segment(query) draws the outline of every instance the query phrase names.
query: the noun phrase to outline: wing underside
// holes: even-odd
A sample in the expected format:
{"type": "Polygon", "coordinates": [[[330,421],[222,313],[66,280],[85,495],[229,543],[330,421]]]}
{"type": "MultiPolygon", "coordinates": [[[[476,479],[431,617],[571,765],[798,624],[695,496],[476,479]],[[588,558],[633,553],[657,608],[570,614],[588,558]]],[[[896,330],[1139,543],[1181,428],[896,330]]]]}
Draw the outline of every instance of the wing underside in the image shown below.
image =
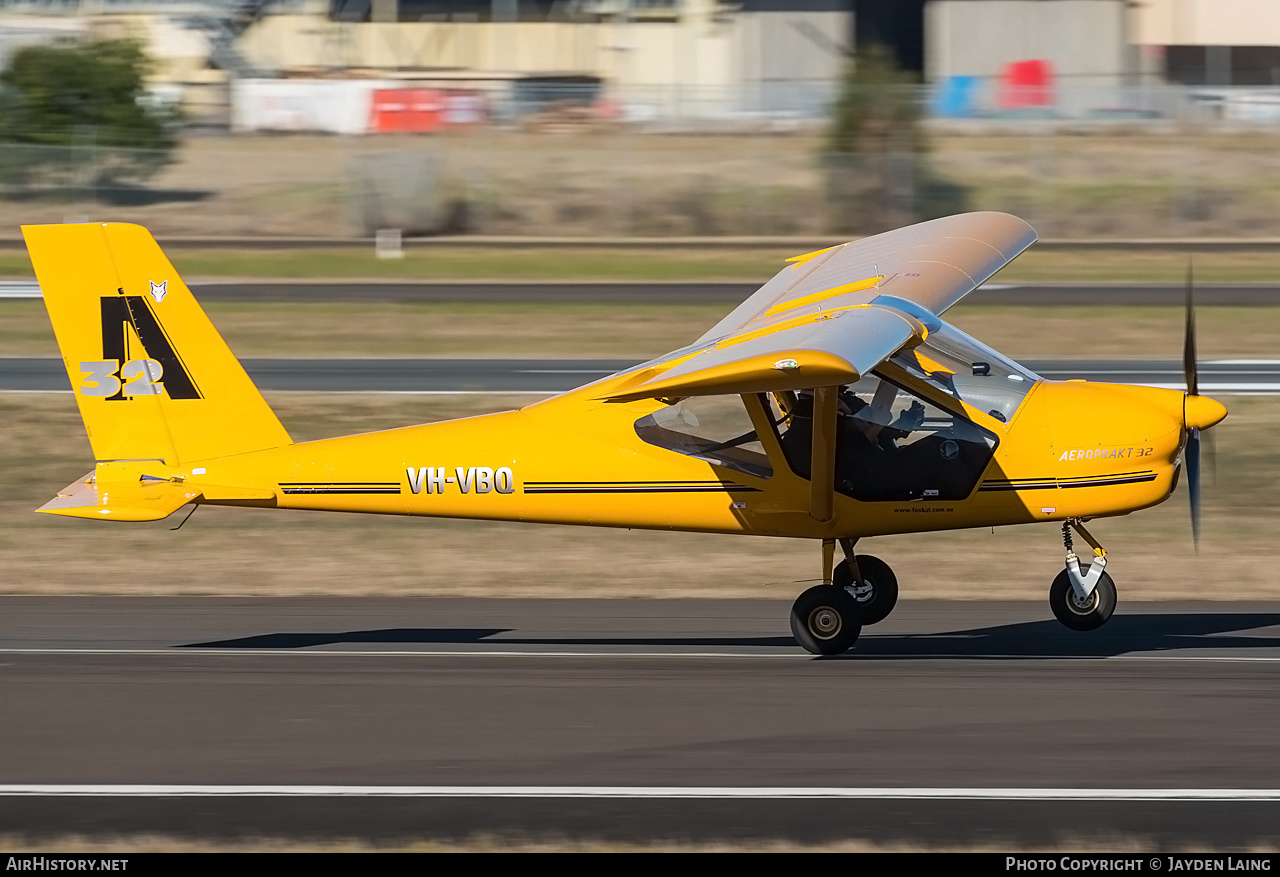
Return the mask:
{"type": "Polygon", "coordinates": [[[838,310],[797,320],[764,332],[747,332],[720,340],[680,361],[662,361],[634,372],[630,380],[612,389],[606,398],[621,402],[637,399],[782,391],[852,383],[898,349],[919,343],[928,333],[923,322],[893,307],[873,305],[838,310]]]}

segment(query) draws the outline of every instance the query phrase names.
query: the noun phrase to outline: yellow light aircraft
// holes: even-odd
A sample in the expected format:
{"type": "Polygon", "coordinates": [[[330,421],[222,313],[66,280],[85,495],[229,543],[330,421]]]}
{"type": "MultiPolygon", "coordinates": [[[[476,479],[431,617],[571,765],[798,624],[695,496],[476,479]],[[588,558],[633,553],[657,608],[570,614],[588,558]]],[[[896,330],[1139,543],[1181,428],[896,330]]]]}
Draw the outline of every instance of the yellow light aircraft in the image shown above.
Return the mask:
{"type": "Polygon", "coordinates": [[[1104,550],[1082,525],[1089,519],[1129,513],[1169,498],[1185,457],[1195,525],[1198,519],[1199,432],[1223,420],[1227,409],[1196,391],[1193,323],[1188,306],[1187,392],[1081,381],[1048,382],[943,321],[940,315],[1035,241],[1034,229],[1011,215],[979,212],[936,220],[798,257],[700,339],[666,356],[516,411],[303,443],[293,442],[146,229],[128,224],[27,225],[23,231],[96,460],[95,470],[69,486],[39,511],[88,519],[136,521],[160,520],[188,503],[486,519],[796,537],[820,542],[823,583],[801,593],[791,611],[792,632],[805,650],[824,655],[846,651],[866,625],[886,618],[897,599],[897,582],[886,563],[854,551],[861,537],[1051,521],[1061,523],[1067,563],[1050,588],[1050,606],[1061,623],[1078,630],[1094,629],[1110,617],[1117,601],[1104,550]],[[1094,548],[1086,562],[1072,552],[1072,529],[1094,548]]]}

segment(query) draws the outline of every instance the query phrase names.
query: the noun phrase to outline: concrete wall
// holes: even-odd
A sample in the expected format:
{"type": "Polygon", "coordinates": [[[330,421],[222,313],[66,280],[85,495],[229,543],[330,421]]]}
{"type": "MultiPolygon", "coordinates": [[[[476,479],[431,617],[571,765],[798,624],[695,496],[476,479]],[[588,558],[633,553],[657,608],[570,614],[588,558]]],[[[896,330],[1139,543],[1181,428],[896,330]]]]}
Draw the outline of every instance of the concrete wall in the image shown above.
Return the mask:
{"type": "Polygon", "coordinates": [[[678,20],[574,22],[459,22],[339,23],[314,15],[272,15],[246,32],[238,47],[250,64],[264,70],[313,70],[361,68],[387,73],[400,70],[444,70],[502,74],[575,73],[599,76],[612,85],[654,95],[654,100],[693,100],[717,102],[746,100],[753,108],[780,109],[793,101],[790,92],[831,84],[839,77],[844,47],[848,44],[851,22],[850,12],[775,12],[719,14],[711,0],[695,0],[684,7],[678,20]]]}
{"type": "MultiPolygon", "coordinates": [[[[852,48],[852,14],[837,12],[771,11],[740,16],[736,22],[734,46],[736,78],[753,92],[748,98],[759,109],[775,111],[833,94],[842,73],[847,52],[852,48]]],[[[797,106],[801,110],[810,108],[797,106]]]]}
{"type": "Polygon", "coordinates": [[[1144,0],[1132,8],[1132,43],[1147,45],[1173,45],[1280,46],[1280,4],[1273,0],[1144,0]]]}
{"type": "MultiPolygon", "coordinates": [[[[354,70],[373,77],[437,71],[450,77],[499,82],[532,74],[578,74],[600,78],[624,100],[670,112],[700,115],[759,110],[812,112],[834,93],[852,34],[851,3],[843,10],[793,11],[784,3],[764,4],[765,11],[732,11],[714,0],[684,0],[677,14],[628,21],[622,14],[597,20],[535,22],[441,21],[415,22],[342,22],[329,20],[327,0],[301,0],[251,25],[236,46],[250,69],[296,75],[321,75],[354,70]]],[[[208,68],[209,40],[152,6],[113,8],[104,16],[96,5],[82,2],[76,14],[56,17],[59,27],[101,27],[105,22],[146,37],[157,64],[157,82],[220,87],[228,75],[208,68]]],[[[15,45],[32,38],[15,30],[8,44],[15,45]]],[[[7,43],[0,35],[0,53],[7,43]]]]}
{"type": "Polygon", "coordinates": [[[925,40],[925,73],[929,82],[956,75],[996,77],[1005,64],[1019,60],[1044,59],[1051,61],[1059,77],[1081,85],[1108,87],[1120,84],[1132,67],[1126,31],[1125,0],[934,0],[926,5],[925,40]]]}

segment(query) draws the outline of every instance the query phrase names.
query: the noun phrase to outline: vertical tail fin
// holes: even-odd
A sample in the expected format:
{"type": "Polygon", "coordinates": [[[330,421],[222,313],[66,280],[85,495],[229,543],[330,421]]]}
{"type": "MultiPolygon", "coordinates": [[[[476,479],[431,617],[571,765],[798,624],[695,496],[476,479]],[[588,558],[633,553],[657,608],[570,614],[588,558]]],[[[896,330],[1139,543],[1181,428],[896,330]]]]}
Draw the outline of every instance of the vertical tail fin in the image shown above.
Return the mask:
{"type": "Polygon", "coordinates": [[[129,224],[93,223],[85,224],[23,226],[24,236],[95,457],[99,461],[156,460],[172,466],[290,444],[291,439],[146,228],[129,224]]]}

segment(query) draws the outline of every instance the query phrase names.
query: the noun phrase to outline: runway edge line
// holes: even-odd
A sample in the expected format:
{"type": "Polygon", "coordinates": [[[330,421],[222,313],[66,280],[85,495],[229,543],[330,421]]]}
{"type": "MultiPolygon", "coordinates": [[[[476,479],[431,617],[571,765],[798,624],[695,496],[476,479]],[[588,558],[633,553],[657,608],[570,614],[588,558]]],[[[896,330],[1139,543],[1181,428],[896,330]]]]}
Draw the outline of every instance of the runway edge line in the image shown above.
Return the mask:
{"type": "Polygon", "coordinates": [[[1105,801],[1280,801],[1280,789],[1217,789],[957,788],[727,787],[613,786],[420,786],[342,785],[6,784],[0,786],[0,797],[303,797],[530,798],[699,799],[803,799],[1105,801]]]}

